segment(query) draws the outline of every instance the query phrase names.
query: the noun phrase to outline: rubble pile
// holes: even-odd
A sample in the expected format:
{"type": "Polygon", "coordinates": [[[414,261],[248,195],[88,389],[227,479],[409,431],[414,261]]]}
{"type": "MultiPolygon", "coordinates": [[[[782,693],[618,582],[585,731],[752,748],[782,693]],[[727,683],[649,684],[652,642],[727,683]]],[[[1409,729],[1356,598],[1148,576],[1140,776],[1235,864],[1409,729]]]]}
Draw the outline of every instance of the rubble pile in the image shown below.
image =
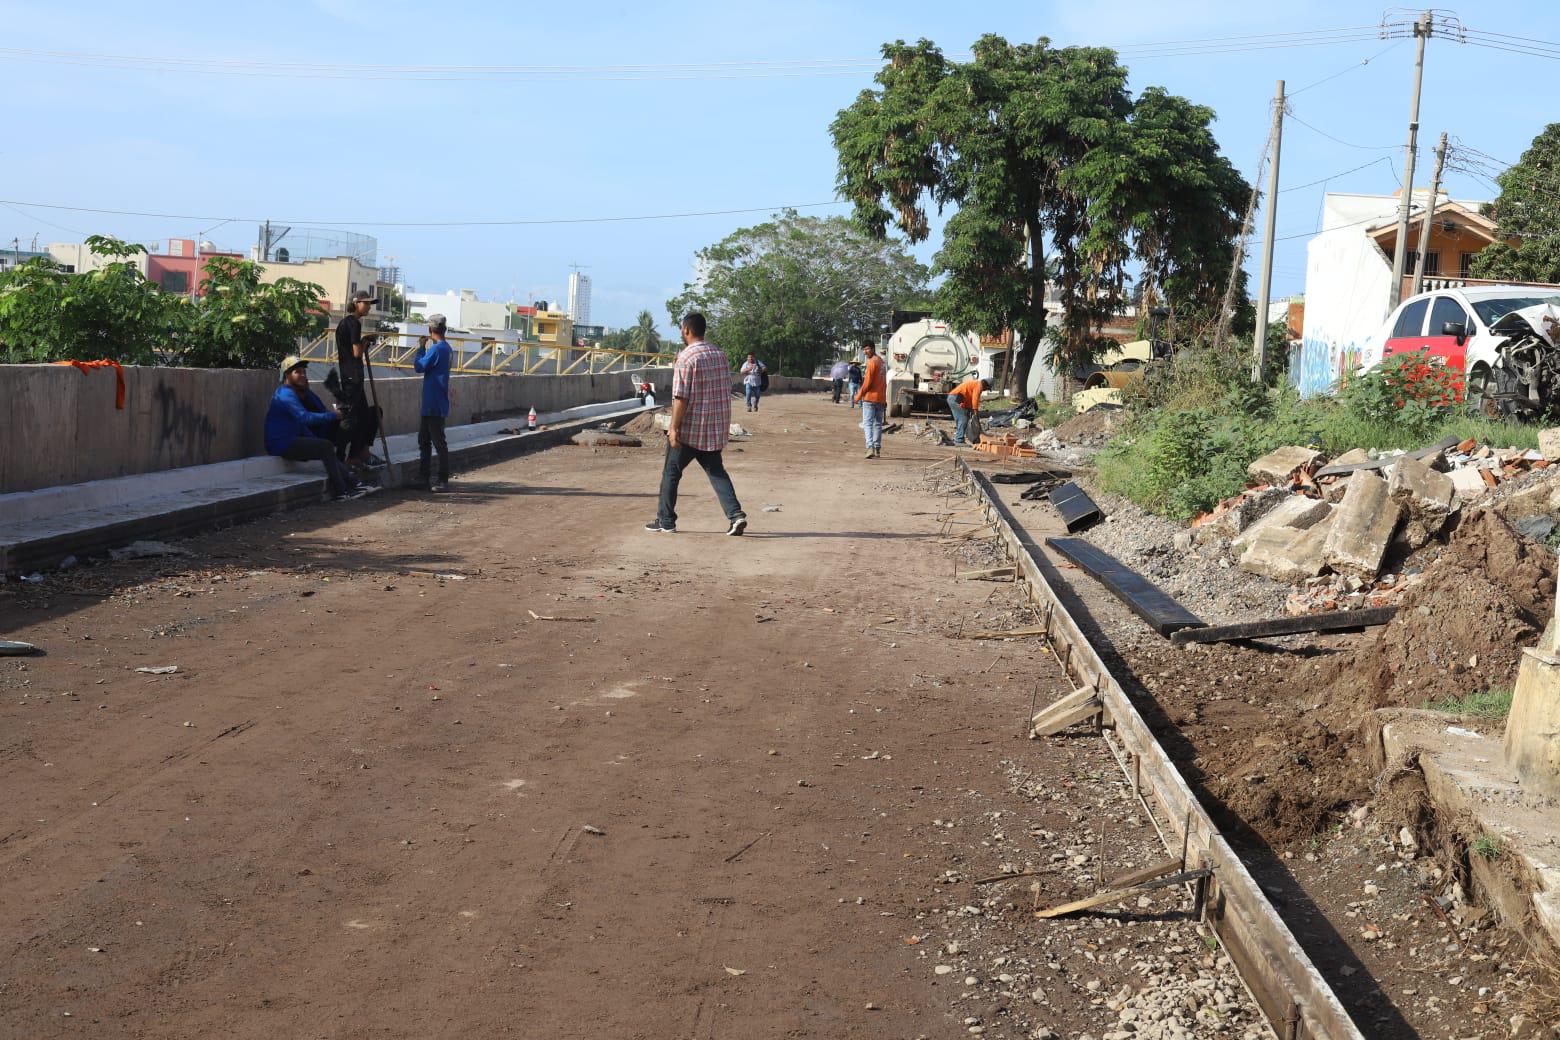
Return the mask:
{"type": "Polygon", "coordinates": [[[1250,488],[1194,520],[1180,547],[1213,546],[1230,552],[1242,570],[1299,587],[1285,604],[1290,614],[1398,604],[1423,569],[1413,557],[1428,546],[1439,548],[1473,509],[1494,508],[1528,538],[1547,539],[1560,521],[1560,435],[1557,429],[1541,433],[1541,449],[1497,448],[1474,441],[1445,442],[1412,452],[1372,453],[1357,449],[1329,462],[1318,450],[1285,445],[1249,464],[1250,488]]]}

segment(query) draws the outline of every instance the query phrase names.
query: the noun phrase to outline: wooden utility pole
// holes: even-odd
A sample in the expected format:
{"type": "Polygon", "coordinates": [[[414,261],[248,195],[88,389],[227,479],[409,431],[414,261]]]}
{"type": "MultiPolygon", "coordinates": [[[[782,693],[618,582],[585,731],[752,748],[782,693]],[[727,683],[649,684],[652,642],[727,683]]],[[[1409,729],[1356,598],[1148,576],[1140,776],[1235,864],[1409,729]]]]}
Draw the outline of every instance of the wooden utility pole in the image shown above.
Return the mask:
{"type": "Polygon", "coordinates": [[[1436,151],[1436,162],[1429,196],[1420,233],[1416,265],[1412,287],[1412,295],[1417,295],[1423,291],[1429,240],[1438,201],[1438,192],[1447,152],[1447,133],[1442,132],[1436,151]]]}
{"type": "Polygon", "coordinates": [[[1417,49],[1408,136],[1405,148],[1405,171],[1402,186],[1388,310],[1395,308],[1402,300],[1402,282],[1404,275],[1417,149],[1417,136],[1426,41],[1433,34],[1433,12],[1425,11],[1416,22],[1413,30],[1417,43],[1417,49]]]}
{"type": "Polygon", "coordinates": [[[1254,352],[1252,374],[1253,381],[1260,384],[1263,380],[1266,367],[1266,343],[1275,241],[1277,195],[1278,191],[1282,128],[1285,111],[1285,80],[1278,80],[1273,104],[1272,151],[1268,181],[1264,244],[1260,269],[1258,294],[1255,304],[1254,352]]]}

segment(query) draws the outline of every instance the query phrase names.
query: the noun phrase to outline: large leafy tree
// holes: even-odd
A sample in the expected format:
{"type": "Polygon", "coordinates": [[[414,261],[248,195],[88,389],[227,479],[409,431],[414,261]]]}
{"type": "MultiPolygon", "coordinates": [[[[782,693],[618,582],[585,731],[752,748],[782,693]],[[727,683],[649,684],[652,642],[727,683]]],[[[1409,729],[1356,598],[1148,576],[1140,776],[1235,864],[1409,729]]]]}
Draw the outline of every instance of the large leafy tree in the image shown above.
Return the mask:
{"type": "Polygon", "coordinates": [[[956,209],[945,225],[935,271],[944,276],[935,298],[941,318],[988,335],[1012,328],[1017,344],[1016,372],[1022,386],[1042,340],[1047,339],[1046,289],[1054,284],[1063,307],[1059,326],[1049,337],[1054,362],[1064,367],[1088,360],[1103,343],[1098,329],[1125,299],[1130,267],[1141,271],[1144,302],[1163,302],[1184,313],[1216,311],[1231,261],[1231,245],[1249,187],[1219,151],[1209,128],[1212,111],[1155,89],[1135,101],[1127,89],[1127,72],[1109,49],[1012,43],[990,34],[976,42],[971,62],[950,62],[931,41],[886,44],[876,88],[864,91],[831,125],[839,162],[838,184],[862,225],[879,237],[895,227],[916,243],[930,235],[929,207],[956,209]]]}
{"type": "Polygon", "coordinates": [[[1470,264],[1470,274],[1482,278],[1552,283],[1560,281],[1560,150],[1560,123],[1553,123],[1536,136],[1518,163],[1497,177],[1501,192],[1491,208],[1501,238],[1518,237],[1516,247],[1500,240],[1482,250],[1470,264]]]}
{"type": "Polygon", "coordinates": [[[751,351],[766,361],[773,372],[806,375],[833,353],[835,345],[873,336],[892,309],[925,290],[928,271],[896,240],[869,234],[845,217],[803,217],[788,209],[762,225],[741,229],[696,254],[697,278],[666,305],[674,323],[691,310],[704,312],[710,324],[709,337],[737,361],[751,351]]]}
{"type": "Polygon", "coordinates": [[[635,324],[624,331],[627,333],[626,340],[628,350],[641,353],[654,354],[660,352],[661,338],[655,326],[654,318],[650,311],[642,310],[638,315],[635,324]]]}
{"type": "Polygon", "coordinates": [[[186,331],[180,340],[182,363],[196,367],[271,367],[295,349],[298,337],[314,327],[324,309],[322,289],[317,285],[283,277],[270,284],[262,283],[260,264],[234,257],[216,256],[206,260],[201,299],[191,309],[186,331]]]}
{"type": "Polygon", "coordinates": [[[30,259],[0,276],[0,358],[11,363],[110,358],[125,364],[157,365],[161,356],[172,351],[182,315],[183,298],[164,294],[142,274],[136,259],[145,247],[94,235],[85,240],[93,253],[109,261],[95,270],[75,275],[47,256],[30,259]]]}

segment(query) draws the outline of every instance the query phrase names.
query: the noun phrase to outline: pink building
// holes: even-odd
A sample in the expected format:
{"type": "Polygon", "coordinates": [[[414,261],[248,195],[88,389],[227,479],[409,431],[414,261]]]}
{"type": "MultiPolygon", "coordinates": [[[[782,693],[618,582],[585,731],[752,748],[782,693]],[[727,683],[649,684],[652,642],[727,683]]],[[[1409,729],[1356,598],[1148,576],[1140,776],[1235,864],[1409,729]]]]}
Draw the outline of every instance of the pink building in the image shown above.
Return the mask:
{"type": "Polygon", "coordinates": [[[214,256],[241,257],[243,254],[217,251],[201,251],[197,259],[196,241],[188,239],[169,239],[167,253],[152,253],[147,256],[147,278],[167,292],[185,295],[200,295],[200,281],[204,278],[207,259],[214,256]]]}

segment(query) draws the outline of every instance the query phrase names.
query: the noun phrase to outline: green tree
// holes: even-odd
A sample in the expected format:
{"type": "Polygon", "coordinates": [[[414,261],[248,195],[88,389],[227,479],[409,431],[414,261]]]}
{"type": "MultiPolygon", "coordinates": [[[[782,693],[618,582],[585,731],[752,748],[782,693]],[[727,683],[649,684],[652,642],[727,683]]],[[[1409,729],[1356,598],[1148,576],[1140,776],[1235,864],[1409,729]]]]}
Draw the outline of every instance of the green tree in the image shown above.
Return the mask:
{"type": "Polygon", "coordinates": [[[869,235],[845,217],[803,217],[788,209],[766,223],[737,231],[696,254],[698,277],[666,305],[675,325],[690,310],[704,313],[709,323],[708,335],[736,362],[751,351],[766,361],[775,374],[809,375],[820,361],[832,356],[836,344],[875,336],[879,325],[898,302],[924,291],[928,271],[896,240],[869,235]]]}
{"type": "Polygon", "coordinates": [[[172,353],[187,305],[183,297],[164,294],[141,273],[135,258],[145,251],[144,247],[101,236],[90,236],[85,243],[97,257],[109,258],[106,264],[89,272],[74,275],[47,256],[31,259],[0,275],[0,356],[9,363],[110,359],[126,364],[157,364],[163,354],[172,353]]]}
{"type": "Polygon", "coordinates": [[[298,337],[315,327],[324,303],[320,286],[285,277],[271,284],[262,283],[260,264],[234,257],[216,256],[207,259],[201,297],[192,309],[191,319],[181,341],[182,364],[198,367],[271,367],[296,348],[298,337]]]}
{"type": "Polygon", "coordinates": [[[1129,264],[1136,263],[1153,288],[1147,295],[1184,310],[1216,309],[1248,186],[1220,154],[1208,126],[1213,112],[1153,88],[1135,102],[1127,89],[1127,72],[1110,49],[1013,43],[989,34],[976,42],[970,63],[950,62],[931,41],[886,44],[876,89],[865,90],[832,123],[840,192],[855,205],[856,219],[876,237],[896,227],[915,243],[930,235],[929,206],[957,209],[946,223],[934,270],[944,276],[935,297],[940,318],[990,336],[1012,328],[1018,347],[1015,365],[1021,386],[1047,332],[1045,299],[1048,283],[1059,291],[1063,317],[1050,339],[1053,361],[1063,368],[1089,360],[1105,342],[1098,331],[1124,300],[1129,264]]]}
{"type": "Polygon", "coordinates": [[[626,334],[627,350],[650,354],[659,353],[661,340],[652,314],[649,310],[642,310],[637,317],[636,324],[625,330],[626,334]]]}
{"type": "Polygon", "coordinates": [[[1520,241],[1515,247],[1499,240],[1481,251],[1470,264],[1470,274],[1480,278],[1551,283],[1560,281],[1560,154],[1560,123],[1552,123],[1536,136],[1518,163],[1497,177],[1501,192],[1491,208],[1500,238],[1516,237],[1520,241]]]}

